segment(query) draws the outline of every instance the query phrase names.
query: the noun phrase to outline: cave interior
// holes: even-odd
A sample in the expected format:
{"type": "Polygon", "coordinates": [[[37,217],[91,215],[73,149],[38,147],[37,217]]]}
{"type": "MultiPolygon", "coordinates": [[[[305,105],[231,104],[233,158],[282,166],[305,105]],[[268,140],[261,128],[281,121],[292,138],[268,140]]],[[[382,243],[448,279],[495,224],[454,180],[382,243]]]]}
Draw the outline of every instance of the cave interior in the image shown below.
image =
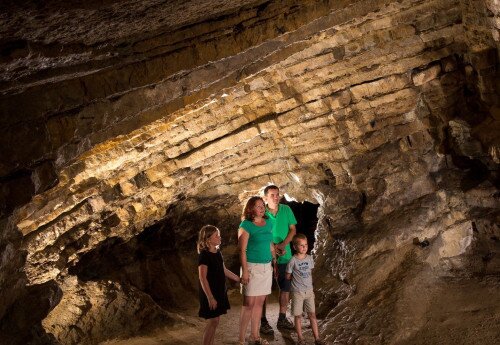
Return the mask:
{"type": "Polygon", "coordinates": [[[181,314],[196,311],[198,290],[196,240],[198,229],[208,223],[221,229],[226,266],[238,273],[237,232],[243,202],[269,184],[277,185],[299,221],[299,231],[307,234],[315,262],[314,280],[321,333],[333,344],[498,344],[500,330],[500,2],[495,0],[336,0],[314,1],[284,0],[158,0],[22,1],[4,0],[0,5],[0,330],[0,344],[93,344],[147,334],[159,329],[187,324],[181,314]]]}

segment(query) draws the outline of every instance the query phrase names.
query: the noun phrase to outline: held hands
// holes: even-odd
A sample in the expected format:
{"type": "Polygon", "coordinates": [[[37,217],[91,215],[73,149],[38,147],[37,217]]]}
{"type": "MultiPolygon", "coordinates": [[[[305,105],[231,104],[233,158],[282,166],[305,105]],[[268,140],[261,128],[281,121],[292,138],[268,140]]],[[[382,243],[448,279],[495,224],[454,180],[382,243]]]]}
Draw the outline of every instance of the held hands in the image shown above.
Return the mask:
{"type": "Polygon", "coordinates": [[[248,271],[243,271],[243,272],[240,279],[240,283],[243,285],[247,285],[249,281],[249,275],[248,271]]]}

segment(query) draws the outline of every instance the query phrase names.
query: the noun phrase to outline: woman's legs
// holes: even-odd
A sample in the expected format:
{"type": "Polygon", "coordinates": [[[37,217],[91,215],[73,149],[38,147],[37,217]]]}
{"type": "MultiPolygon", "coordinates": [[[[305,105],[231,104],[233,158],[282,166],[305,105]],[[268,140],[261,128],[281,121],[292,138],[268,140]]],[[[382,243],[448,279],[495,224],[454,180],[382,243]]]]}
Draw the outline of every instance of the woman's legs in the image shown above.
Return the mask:
{"type": "MultiPolygon", "coordinates": [[[[256,298],[255,296],[244,296],[242,309],[241,310],[240,318],[239,339],[240,342],[244,342],[246,333],[252,314],[252,310],[254,307],[255,302],[256,298]]],[[[260,319],[260,314],[259,317],[260,319]]]]}
{"type": "Polygon", "coordinates": [[[217,327],[219,323],[220,317],[217,317],[209,319],[208,318],[207,323],[204,331],[203,340],[203,345],[212,345],[214,344],[215,332],[217,327]]]}
{"type": "Polygon", "coordinates": [[[266,298],[266,295],[262,296],[254,296],[255,300],[251,313],[251,338],[252,340],[256,340],[260,339],[260,335],[259,331],[260,321],[262,314],[262,310],[264,302],[266,298]]]}

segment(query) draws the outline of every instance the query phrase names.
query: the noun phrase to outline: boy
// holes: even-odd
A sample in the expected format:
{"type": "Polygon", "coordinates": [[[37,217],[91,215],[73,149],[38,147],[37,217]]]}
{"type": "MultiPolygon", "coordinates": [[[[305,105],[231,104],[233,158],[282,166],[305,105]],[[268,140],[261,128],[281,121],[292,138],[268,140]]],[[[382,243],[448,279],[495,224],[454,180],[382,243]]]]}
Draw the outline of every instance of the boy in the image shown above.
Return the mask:
{"type": "Polygon", "coordinates": [[[296,234],[293,238],[292,242],[296,253],[289,262],[286,269],[286,275],[287,279],[291,280],[291,288],[292,310],[295,320],[295,327],[298,337],[298,344],[301,345],[305,344],[302,333],[302,329],[301,321],[303,312],[307,312],[309,317],[316,345],[325,345],[325,342],[319,338],[319,334],[317,321],[315,313],[315,305],[312,278],[312,270],[314,267],[314,262],[311,256],[307,254],[308,247],[307,238],[304,234],[296,234]]]}

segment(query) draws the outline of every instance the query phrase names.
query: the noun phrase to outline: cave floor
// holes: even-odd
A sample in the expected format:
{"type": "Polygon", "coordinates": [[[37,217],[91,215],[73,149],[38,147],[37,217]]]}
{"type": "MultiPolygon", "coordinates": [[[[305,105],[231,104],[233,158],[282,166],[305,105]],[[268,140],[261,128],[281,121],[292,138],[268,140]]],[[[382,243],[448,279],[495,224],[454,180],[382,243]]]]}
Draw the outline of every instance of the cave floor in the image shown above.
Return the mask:
{"type": "MultiPolygon", "coordinates": [[[[185,323],[179,323],[173,326],[158,329],[150,335],[117,340],[111,340],[101,343],[101,345],[153,345],[176,344],[200,344],[205,324],[204,320],[196,316],[198,311],[194,308],[184,314],[185,323]]],[[[238,340],[238,325],[242,302],[240,293],[236,290],[230,290],[229,295],[231,307],[227,315],[222,316],[216,333],[215,344],[237,344],[238,340]]],[[[271,345],[295,344],[297,339],[295,331],[280,331],[275,327],[279,313],[278,294],[277,290],[273,292],[268,300],[267,311],[267,318],[275,331],[274,336],[262,336],[269,341],[271,345]]],[[[308,319],[304,319],[303,324],[303,330],[304,336],[308,343],[314,343],[308,319]]]]}

